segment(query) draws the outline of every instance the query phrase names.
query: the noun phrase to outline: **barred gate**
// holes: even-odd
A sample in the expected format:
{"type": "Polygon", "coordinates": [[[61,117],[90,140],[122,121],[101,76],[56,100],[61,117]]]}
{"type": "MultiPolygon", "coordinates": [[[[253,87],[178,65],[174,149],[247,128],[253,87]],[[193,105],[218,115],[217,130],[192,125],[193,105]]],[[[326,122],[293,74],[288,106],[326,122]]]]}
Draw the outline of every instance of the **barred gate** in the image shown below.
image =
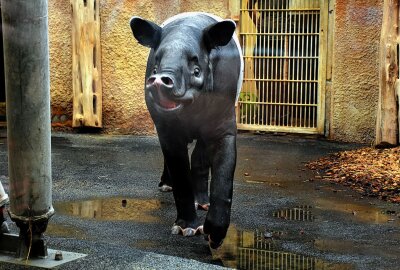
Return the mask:
{"type": "Polygon", "coordinates": [[[238,129],[268,131],[308,133],[324,133],[324,95],[326,66],[325,61],[326,47],[327,1],[323,0],[241,0],[240,23],[240,38],[243,51],[245,66],[243,86],[239,99],[237,111],[238,129]]]}

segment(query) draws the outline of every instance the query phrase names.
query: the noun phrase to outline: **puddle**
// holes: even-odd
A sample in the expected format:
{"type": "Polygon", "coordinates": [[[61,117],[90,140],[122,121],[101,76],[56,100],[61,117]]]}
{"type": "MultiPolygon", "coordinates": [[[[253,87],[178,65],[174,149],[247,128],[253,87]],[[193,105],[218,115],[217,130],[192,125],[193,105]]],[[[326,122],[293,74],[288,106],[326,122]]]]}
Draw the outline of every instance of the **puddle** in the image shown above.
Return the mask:
{"type": "Polygon", "coordinates": [[[317,199],[315,203],[316,208],[324,210],[341,212],[347,214],[358,221],[375,224],[390,223],[400,224],[400,219],[398,216],[391,214],[391,212],[387,210],[385,211],[379,208],[372,205],[368,205],[360,204],[349,202],[342,202],[335,200],[317,199]]]}
{"type": "Polygon", "coordinates": [[[80,240],[87,239],[87,238],[84,232],[80,229],[76,227],[69,225],[49,223],[46,230],[46,234],[49,235],[60,237],[69,238],[67,237],[72,237],[76,239],[82,239],[80,240]]]}
{"type": "Polygon", "coordinates": [[[153,199],[148,200],[140,199],[133,199],[122,197],[116,198],[98,199],[73,202],[56,203],[54,207],[56,211],[61,214],[80,217],[82,218],[109,221],[132,221],[144,223],[153,223],[160,222],[160,219],[151,213],[161,208],[161,201],[153,199]]]}
{"type": "Polygon", "coordinates": [[[281,250],[277,241],[273,241],[265,237],[265,233],[259,229],[254,232],[237,230],[232,224],[228,230],[228,234],[222,247],[213,253],[213,259],[217,261],[221,261],[224,266],[239,269],[260,269],[273,270],[277,269],[282,270],[350,270],[355,268],[352,265],[331,263],[320,259],[306,256],[281,250]]]}
{"type": "Polygon", "coordinates": [[[299,206],[292,208],[280,210],[273,213],[274,218],[275,217],[280,218],[287,220],[304,221],[314,221],[315,218],[311,211],[312,206],[308,206],[307,205],[303,206],[299,206]]]}

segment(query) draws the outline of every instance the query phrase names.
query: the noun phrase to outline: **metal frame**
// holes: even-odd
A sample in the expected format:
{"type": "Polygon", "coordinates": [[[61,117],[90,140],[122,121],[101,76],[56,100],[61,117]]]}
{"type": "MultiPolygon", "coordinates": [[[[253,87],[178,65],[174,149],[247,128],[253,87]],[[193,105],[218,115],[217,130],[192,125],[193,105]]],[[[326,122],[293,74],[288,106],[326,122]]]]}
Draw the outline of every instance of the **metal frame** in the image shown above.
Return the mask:
{"type": "Polygon", "coordinates": [[[261,5],[249,5],[249,0],[242,0],[240,12],[240,37],[245,65],[245,72],[243,85],[237,108],[237,121],[238,129],[249,130],[298,133],[323,134],[325,118],[325,94],[328,12],[328,2],[321,0],[260,0],[252,2],[261,2],[261,5]]]}

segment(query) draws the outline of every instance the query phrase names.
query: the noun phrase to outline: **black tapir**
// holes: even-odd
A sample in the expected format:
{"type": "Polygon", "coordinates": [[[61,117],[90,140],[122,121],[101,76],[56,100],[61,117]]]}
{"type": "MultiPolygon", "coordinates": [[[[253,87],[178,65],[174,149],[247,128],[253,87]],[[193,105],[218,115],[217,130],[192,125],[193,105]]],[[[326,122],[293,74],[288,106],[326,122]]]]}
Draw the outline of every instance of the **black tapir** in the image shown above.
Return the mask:
{"type": "Polygon", "coordinates": [[[234,34],[236,24],[230,20],[225,20],[207,13],[182,13],[167,20],[161,26],[138,17],[131,18],[130,25],[134,36],[140,44],[151,48],[145,75],[145,96],[146,104],[156,127],[164,158],[164,169],[162,181],[172,186],[177,212],[177,217],[172,228],[172,234],[181,233],[185,236],[191,236],[199,232],[208,235],[209,246],[216,248],[221,245],[230,223],[234,173],[236,164],[236,126],[235,105],[241,86],[243,75],[243,63],[241,51],[237,38],[234,34]],[[195,208],[199,205],[208,212],[203,226],[197,216],[195,208]],[[189,160],[188,145],[196,139],[196,144],[189,160]],[[211,168],[210,195],[208,197],[208,179],[211,168]]]}

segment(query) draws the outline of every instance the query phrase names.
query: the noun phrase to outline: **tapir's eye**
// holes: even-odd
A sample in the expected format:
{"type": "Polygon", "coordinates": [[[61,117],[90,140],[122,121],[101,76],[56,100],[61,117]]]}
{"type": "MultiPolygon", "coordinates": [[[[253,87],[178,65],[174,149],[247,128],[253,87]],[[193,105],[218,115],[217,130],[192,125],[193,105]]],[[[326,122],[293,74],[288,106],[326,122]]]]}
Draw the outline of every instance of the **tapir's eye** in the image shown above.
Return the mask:
{"type": "Polygon", "coordinates": [[[200,69],[197,67],[196,67],[193,72],[194,76],[199,77],[201,73],[200,69]]]}
{"type": "Polygon", "coordinates": [[[155,67],[154,69],[153,67],[152,74],[157,74],[157,67],[155,67]]]}

